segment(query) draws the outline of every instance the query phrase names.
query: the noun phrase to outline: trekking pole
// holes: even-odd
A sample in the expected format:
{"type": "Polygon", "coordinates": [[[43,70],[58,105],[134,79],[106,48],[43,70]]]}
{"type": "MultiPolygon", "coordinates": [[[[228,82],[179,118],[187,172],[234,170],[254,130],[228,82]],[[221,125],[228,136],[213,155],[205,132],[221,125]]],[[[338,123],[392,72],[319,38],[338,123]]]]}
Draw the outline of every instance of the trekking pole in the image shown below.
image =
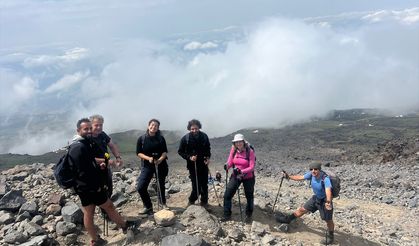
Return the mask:
{"type": "Polygon", "coordinates": [[[158,208],[160,211],[160,207],[162,207],[162,206],[161,189],[159,180],[158,165],[157,166],[155,162],[157,159],[158,153],[153,153],[152,156],[153,156],[153,160],[155,167],[155,173],[157,186],[158,200],[158,208]]]}
{"type": "Polygon", "coordinates": [[[195,174],[196,182],[196,186],[197,200],[199,200],[199,193],[200,195],[198,181],[197,166],[196,161],[194,161],[195,174]]]}
{"type": "MultiPolygon", "coordinates": [[[[106,168],[105,167],[106,173],[106,177],[105,181],[106,185],[105,186],[106,192],[110,200],[110,195],[108,191],[109,190],[108,183],[109,176],[108,175],[109,169],[108,171],[109,166],[110,154],[107,152],[105,152],[104,156],[106,168]]],[[[107,236],[108,236],[109,222],[109,218],[107,214],[104,210],[102,210],[104,221],[104,235],[107,236]]]]}
{"type": "Polygon", "coordinates": [[[274,204],[273,203],[272,213],[274,213],[276,204],[277,202],[278,197],[280,193],[280,189],[281,189],[284,178],[284,175],[281,179],[281,180],[277,193],[274,204]]]}
{"type": "MultiPolygon", "coordinates": [[[[221,207],[221,206],[218,195],[214,182],[212,182],[213,187],[217,200],[219,206],[221,207]]],[[[208,167],[207,165],[207,167],[210,177],[211,181],[212,179],[212,175],[210,169],[208,167]]]]}
{"type": "Polygon", "coordinates": [[[239,208],[241,220],[242,223],[243,221],[243,216],[241,204],[240,197],[240,182],[239,185],[237,189],[237,193],[238,197],[239,208]]]}

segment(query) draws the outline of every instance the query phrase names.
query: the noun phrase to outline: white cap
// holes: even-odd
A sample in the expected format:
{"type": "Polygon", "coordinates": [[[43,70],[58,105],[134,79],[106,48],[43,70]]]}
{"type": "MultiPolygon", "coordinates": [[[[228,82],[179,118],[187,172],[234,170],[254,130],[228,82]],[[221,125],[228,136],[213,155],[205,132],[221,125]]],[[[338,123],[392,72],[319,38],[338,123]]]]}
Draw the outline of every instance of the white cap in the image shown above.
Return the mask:
{"type": "Polygon", "coordinates": [[[243,135],[244,134],[237,134],[233,137],[235,138],[231,141],[234,143],[235,142],[241,141],[245,141],[245,139],[243,135]]]}

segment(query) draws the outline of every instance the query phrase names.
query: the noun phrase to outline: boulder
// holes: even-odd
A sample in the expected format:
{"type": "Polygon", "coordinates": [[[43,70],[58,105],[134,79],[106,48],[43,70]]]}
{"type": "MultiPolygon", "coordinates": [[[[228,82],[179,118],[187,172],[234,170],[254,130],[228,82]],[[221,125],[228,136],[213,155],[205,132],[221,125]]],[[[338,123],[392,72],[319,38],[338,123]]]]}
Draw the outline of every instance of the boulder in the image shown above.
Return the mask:
{"type": "Polygon", "coordinates": [[[176,216],[175,215],[172,211],[165,209],[159,211],[154,214],[154,217],[156,224],[163,226],[169,226],[174,224],[176,220],[176,216]]]}

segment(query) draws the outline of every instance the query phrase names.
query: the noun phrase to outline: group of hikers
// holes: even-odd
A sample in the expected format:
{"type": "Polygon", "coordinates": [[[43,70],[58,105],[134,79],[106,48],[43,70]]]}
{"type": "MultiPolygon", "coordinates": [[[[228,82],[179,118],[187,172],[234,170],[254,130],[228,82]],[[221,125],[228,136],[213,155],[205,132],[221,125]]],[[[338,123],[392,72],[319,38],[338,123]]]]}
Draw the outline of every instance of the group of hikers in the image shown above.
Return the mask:
{"type": "MultiPolygon", "coordinates": [[[[88,118],[82,118],[77,123],[77,133],[68,149],[69,161],[74,168],[76,182],[73,188],[80,199],[84,212],[84,225],[91,240],[90,245],[105,245],[107,241],[100,237],[96,231],[93,220],[96,206],[100,207],[105,214],[126,233],[128,229],[138,226],[137,222],[124,220],[122,216],[118,213],[110,198],[112,194],[112,172],[110,166],[120,167],[123,163],[118,147],[103,130],[104,117],[98,115],[94,115],[88,118]],[[110,149],[116,159],[111,159],[107,149],[110,149]]],[[[152,179],[156,176],[156,182],[158,197],[158,206],[168,210],[166,201],[165,184],[169,169],[167,161],[167,147],[165,139],[160,130],[160,122],[156,119],[151,119],[148,124],[146,133],[138,138],[136,148],[136,153],[141,162],[141,172],[137,180],[136,188],[143,203],[143,208],[139,214],[153,214],[153,205],[147,189],[152,179]]],[[[230,170],[231,174],[224,193],[223,216],[220,221],[227,221],[231,219],[232,213],[232,199],[242,183],[247,202],[245,213],[245,219],[247,223],[251,222],[254,208],[255,166],[256,157],[253,148],[246,140],[242,134],[236,134],[233,139],[227,162],[224,166],[226,173],[226,180],[230,170]]],[[[202,126],[199,120],[193,119],[187,123],[188,133],[181,138],[178,153],[186,161],[192,188],[188,200],[188,206],[198,201],[201,206],[208,209],[208,174],[211,174],[209,168],[211,157],[211,147],[208,135],[201,130],[202,126]]],[[[310,163],[309,171],[302,175],[290,175],[283,170],[282,177],[288,179],[297,181],[304,180],[310,180],[314,193],[313,197],[293,213],[288,215],[278,214],[275,219],[280,223],[288,223],[308,212],[319,211],[322,219],[326,221],[328,230],[326,238],[321,243],[330,244],[334,241],[333,205],[330,179],[322,174],[320,163],[310,163]]],[[[219,171],[215,177],[220,180],[219,171]]]]}

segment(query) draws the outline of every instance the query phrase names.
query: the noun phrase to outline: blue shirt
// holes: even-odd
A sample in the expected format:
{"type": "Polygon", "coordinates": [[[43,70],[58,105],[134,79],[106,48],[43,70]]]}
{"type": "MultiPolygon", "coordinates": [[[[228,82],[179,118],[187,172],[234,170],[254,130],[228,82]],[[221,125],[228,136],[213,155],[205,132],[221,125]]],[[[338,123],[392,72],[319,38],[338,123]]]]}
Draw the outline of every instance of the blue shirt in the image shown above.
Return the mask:
{"type": "Polygon", "coordinates": [[[311,178],[311,184],[313,191],[318,199],[322,199],[326,198],[325,188],[332,188],[331,182],[329,177],[324,174],[326,173],[322,172],[321,171],[319,178],[314,177],[311,172],[311,171],[304,173],[304,179],[306,180],[310,180],[311,178]],[[325,176],[323,182],[323,176],[325,176]],[[322,184],[324,181],[324,185],[322,184]]]}

